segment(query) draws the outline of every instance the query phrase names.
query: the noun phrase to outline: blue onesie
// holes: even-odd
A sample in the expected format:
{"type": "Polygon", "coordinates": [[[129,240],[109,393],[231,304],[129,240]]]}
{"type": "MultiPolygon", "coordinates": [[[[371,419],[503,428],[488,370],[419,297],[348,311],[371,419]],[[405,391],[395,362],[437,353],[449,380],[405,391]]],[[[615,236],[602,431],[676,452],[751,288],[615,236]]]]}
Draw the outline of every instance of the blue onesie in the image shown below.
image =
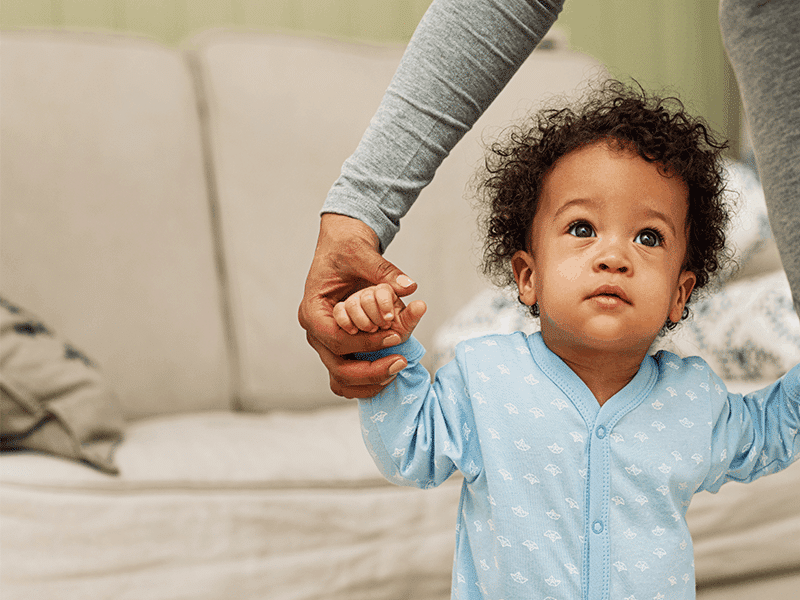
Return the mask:
{"type": "Polygon", "coordinates": [[[702,490],[715,492],[727,481],[747,482],[784,468],[795,460],[800,440],[800,365],[766,389],[744,396],[728,393],[721,379],[698,357],[683,359],[665,351],[646,357],[634,379],[601,407],[583,381],[546,346],[540,334],[517,334],[481,337],[458,345],[455,360],[438,371],[434,383],[419,361],[425,350],[414,338],[402,345],[369,356],[401,353],[410,364],[380,395],[360,403],[363,438],[381,472],[393,483],[426,488],[439,485],[457,470],[464,476],[458,519],[452,598],[489,600],[532,598],[544,600],[607,599],[690,599],[695,598],[693,548],[684,515],[694,494],[702,490]]]}

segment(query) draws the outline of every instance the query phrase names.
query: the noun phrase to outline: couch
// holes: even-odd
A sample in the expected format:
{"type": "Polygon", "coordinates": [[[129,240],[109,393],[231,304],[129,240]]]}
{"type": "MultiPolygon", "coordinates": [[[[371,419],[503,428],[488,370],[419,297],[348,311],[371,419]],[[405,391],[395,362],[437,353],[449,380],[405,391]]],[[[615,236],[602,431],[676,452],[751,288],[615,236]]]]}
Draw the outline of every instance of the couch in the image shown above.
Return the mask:
{"type": "MultiPolygon", "coordinates": [[[[321,201],[370,119],[400,57],[403,48],[247,31],[208,31],[173,49],[140,37],[85,32],[18,30],[0,32],[0,200],[2,204],[2,297],[40,319],[34,332],[63,340],[102,375],[105,397],[123,424],[106,469],[87,455],[58,456],[43,449],[4,451],[0,457],[0,588],[4,597],[43,600],[128,599],[429,600],[448,598],[459,480],[425,491],[396,487],[381,479],[362,443],[355,404],[332,395],[325,371],[297,323],[296,312],[315,242],[321,201]]],[[[417,333],[430,348],[438,344],[437,328],[487,287],[475,270],[474,217],[464,189],[481,156],[481,141],[540,101],[570,92],[603,68],[554,37],[537,49],[495,104],[441,168],[387,253],[415,279],[430,309],[417,333]]],[[[719,495],[698,497],[692,508],[700,599],[793,599],[800,586],[800,467],[749,486],[726,486],[719,495]]]]}

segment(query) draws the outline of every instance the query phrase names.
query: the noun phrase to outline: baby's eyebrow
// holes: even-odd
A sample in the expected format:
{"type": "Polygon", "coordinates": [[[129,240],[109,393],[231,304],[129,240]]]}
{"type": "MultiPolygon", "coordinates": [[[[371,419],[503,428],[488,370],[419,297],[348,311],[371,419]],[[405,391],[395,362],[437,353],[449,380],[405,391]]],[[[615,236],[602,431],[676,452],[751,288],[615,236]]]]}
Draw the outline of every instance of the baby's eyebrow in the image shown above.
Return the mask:
{"type": "Polygon", "coordinates": [[[677,236],[677,232],[675,227],[671,220],[667,215],[655,209],[651,208],[644,209],[647,216],[662,221],[671,231],[674,236],[677,236]]]}
{"type": "Polygon", "coordinates": [[[554,219],[558,217],[562,213],[566,211],[566,210],[575,206],[593,206],[597,203],[587,198],[576,198],[566,203],[557,209],[554,215],[554,219]]]}

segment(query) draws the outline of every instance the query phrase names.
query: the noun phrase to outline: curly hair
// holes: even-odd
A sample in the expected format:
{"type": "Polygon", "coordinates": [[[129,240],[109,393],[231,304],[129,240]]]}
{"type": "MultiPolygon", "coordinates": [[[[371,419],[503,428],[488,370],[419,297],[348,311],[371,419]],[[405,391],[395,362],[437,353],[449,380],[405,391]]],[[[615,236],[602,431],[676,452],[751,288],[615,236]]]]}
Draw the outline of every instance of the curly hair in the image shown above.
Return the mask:
{"type": "MultiPolygon", "coordinates": [[[[687,115],[682,102],[678,98],[649,95],[639,86],[635,88],[615,80],[608,80],[591,92],[578,108],[544,109],[533,116],[533,125],[522,124],[509,130],[505,140],[491,144],[486,159],[486,171],[477,188],[484,210],[482,225],[485,235],[482,269],[500,287],[515,284],[510,260],[518,250],[527,250],[533,221],[544,180],[558,160],[573,151],[602,140],[633,151],[647,161],[656,164],[662,174],[680,177],[687,185],[689,193],[687,217],[688,239],[684,268],[696,275],[695,290],[702,289],[730,257],[725,245],[725,232],[730,216],[724,197],[725,187],[721,172],[721,152],[729,145],[724,141],[718,141],[704,120],[687,115]]],[[[671,330],[676,324],[668,320],[664,327],[671,330]]],[[[538,317],[538,305],[530,308],[533,315],[538,317]]],[[[689,308],[684,308],[682,319],[689,315],[689,308]]]]}

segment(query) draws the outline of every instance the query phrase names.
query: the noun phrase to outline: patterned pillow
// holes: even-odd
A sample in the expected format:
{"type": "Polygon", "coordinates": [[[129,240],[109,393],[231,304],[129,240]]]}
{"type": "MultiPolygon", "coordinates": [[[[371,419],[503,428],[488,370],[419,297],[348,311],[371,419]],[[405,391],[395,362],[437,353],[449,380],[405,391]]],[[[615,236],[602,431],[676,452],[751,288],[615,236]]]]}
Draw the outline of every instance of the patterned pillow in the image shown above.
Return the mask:
{"type": "Polygon", "coordinates": [[[782,269],[777,247],[769,223],[766,204],[763,189],[755,172],[743,163],[727,160],[724,165],[727,192],[726,199],[734,209],[729,230],[727,232],[727,243],[734,253],[735,269],[729,270],[721,276],[721,280],[742,279],[770,271],[782,269]]]}
{"type": "Polygon", "coordinates": [[[759,276],[730,282],[716,293],[691,305],[693,316],[685,321],[668,336],[656,341],[653,348],[664,348],[682,356],[698,355],[707,361],[719,376],[726,380],[756,381],[777,379],[800,362],[800,320],[794,309],[790,288],[784,270],[779,270],[759,276]]]}
{"type": "Polygon", "coordinates": [[[0,450],[32,450],[80,461],[111,474],[119,473],[113,461],[113,449],[122,438],[123,420],[117,399],[94,364],[79,351],[55,336],[38,319],[0,297],[0,450]]]}

